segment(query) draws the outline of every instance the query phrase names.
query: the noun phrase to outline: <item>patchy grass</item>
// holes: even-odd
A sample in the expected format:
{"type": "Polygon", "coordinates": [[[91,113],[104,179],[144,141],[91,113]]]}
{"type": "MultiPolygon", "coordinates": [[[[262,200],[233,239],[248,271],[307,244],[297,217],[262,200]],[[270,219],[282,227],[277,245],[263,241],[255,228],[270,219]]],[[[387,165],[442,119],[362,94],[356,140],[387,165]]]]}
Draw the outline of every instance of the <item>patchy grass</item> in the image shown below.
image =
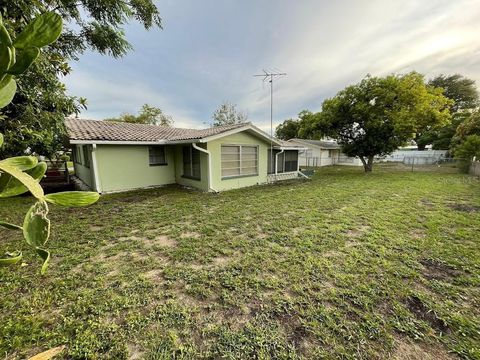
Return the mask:
{"type": "MultiPolygon", "coordinates": [[[[480,358],[480,186],[474,178],[452,173],[404,172],[378,166],[372,174],[366,175],[359,169],[334,167],[320,170],[311,181],[278,184],[216,194],[206,194],[173,187],[102,196],[98,203],[88,208],[64,209],[52,206],[52,235],[49,247],[54,254],[47,276],[39,276],[40,261],[23,245],[20,234],[1,230],[1,248],[10,251],[21,247],[25,252],[25,267],[0,268],[2,296],[0,300],[0,354],[8,359],[21,359],[45,349],[65,344],[64,359],[130,359],[253,358],[364,358],[427,359],[480,358]]],[[[0,217],[19,224],[32,199],[23,197],[0,201],[0,217]]]]}

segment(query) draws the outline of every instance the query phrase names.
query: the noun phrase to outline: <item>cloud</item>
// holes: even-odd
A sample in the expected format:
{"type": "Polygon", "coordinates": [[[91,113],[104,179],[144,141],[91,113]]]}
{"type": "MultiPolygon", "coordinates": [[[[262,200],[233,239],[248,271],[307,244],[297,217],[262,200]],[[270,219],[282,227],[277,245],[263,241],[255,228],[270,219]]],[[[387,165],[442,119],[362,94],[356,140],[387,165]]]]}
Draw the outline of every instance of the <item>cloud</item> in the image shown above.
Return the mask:
{"type": "Polygon", "coordinates": [[[272,2],[247,0],[243,2],[206,0],[201,2],[168,0],[159,4],[165,23],[165,30],[145,32],[139,25],[128,26],[127,35],[136,51],[118,61],[92,54],[85,55],[75,67],[76,71],[66,83],[73,94],[87,97],[90,104],[87,116],[102,117],[116,115],[123,111],[136,112],[141,105],[147,102],[160,107],[175,117],[176,123],[201,127],[209,121],[214,110],[224,100],[229,100],[248,112],[250,120],[266,131],[270,126],[270,85],[252,76],[265,68],[277,68],[287,72],[287,76],[275,82],[274,105],[274,124],[294,116],[304,109],[318,110],[325,98],[330,97],[347,85],[357,82],[367,74],[380,75],[396,72],[419,71],[429,77],[442,73],[459,73],[480,81],[480,46],[477,39],[480,29],[480,3],[475,0],[444,1],[342,0],[333,2],[312,0],[297,2],[286,0],[272,2]]]}

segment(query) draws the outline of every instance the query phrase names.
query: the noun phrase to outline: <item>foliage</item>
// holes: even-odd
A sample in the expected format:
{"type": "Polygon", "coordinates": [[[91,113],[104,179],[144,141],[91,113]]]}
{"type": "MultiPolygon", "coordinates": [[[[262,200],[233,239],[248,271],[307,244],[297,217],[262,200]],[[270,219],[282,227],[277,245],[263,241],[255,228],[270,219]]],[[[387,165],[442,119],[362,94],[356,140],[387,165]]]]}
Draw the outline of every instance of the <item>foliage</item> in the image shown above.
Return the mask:
{"type": "Polygon", "coordinates": [[[480,159],[480,135],[468,135],[455,149],[455,158],[459,159],[461,164],[460,167],[463,172],[467,173],[469,169],[471,162],[474,158],[480,159]]]}
{"type": "Polygon", "coordinates": [[[342,151],[349,156],[358,156],[364,165],[365,171],[371,171],[374,157],[389,154],[410,139],[421,129],[444,125],[450,121],[450,115],[448,107],[452,102],[441,94],[441,89],[437,89],[426,86],[422,76],[417,73],[410,73],[402,76],[392,75],[383,78],[368,76],[359,83],[348,87],[341,91],[333,98],[325,100],[322,105],[322,112],[309,116],[306,128],[307,133],[326,136],[336,139],[342,147],[342,151]]]}
{"type": "Polygon", "coordinates": [[[300,123],[298,119],[287,119],[280,124],[276,127],[275,134],[276,138],[284,140],[287,140],[298,137],[298,132],[300,128],[300,123]]]}
{"type": "MultiPolygon", "coordinates": [[[[369,176],[364,176],[362,168],[333,166],[319,169],[309,182],[288,182],[223,192],[215,195],[182,189],[175,186],[103,195],[100,206],[67,209],[50,205],[54,235],[51,246],[61,263],[48,269],[48,279],[29,275],[31,265],[13,272],[0,268],[3,296],[0,302],[0,353],[8,359],[26,359],[30,353],[62,344],[67,346],[58,359],[220,359],[391,359],[413,354],[419,359],[478,358],[480,354],[478,296],[480,269],[480,239],[476,230],[480,228],[480,184],[474,178],[456,173],[443,173],[444,168],[431,167],[433,172],[413,172],[379,164],[369,176]]],[[[31,204],[28,198],[19,197],[12,199],[0,199],[0,218],[17,224],[31,204]]],[[[12,248],[18,245],[22,233],[0,230],[3,247],[12,248]]]]}
{"type": "MultiPolygon", "coordinates": [[[[36,203],[30,207],[25,216],[22,226],[6,222],[0,220],[0,226],[12,230],[22,231],[26,243],[42,258],[43,262],[41,273],[45,273],[50,260],[50,253],[44,248],[50,236],[50,221],[47,217],[49,209],[46,201],[65,206],[86,206],[98,201],[99,193],[68,192],[45,196],[42,187],[38,184],[46,172],[47,166],[45,162],[38,163],[37,158],[32,156],[18,156],[4,159],[0,161],[0,198],[17,196],[29,191],[36,199],[36,203]]],[[[62,28],[62,18],[54,13],[44,13],[28,24],[22,32],[12,41],[0,18],[0,51],[4,56],[0,70],[0,108],[7,106],[15,94],[16,82],[13,76],[19,75],[26,71],[39,55],[41,47],[54,42],[58,37],[62,28]]],[[[6,252],[6,256],[0,259],[0,266],[7,266],[17,264],[22,258],[22,252],[17,250],[13,252],[6,252]]],[[[4,136],[0,132],[0,149],[4,143],[4,136]]]]}
{"type": "Polygon", "coordinates": [[[474,80],[465,77],[459,74],[451,75],[444,75],[442,74],[430,80],[427,85],[443,89],[443,94],[453,101],[450,107],[450,111],[452,115],[452,122],[438,129],[432,129],[417,135],[416,139],[419,149],[424,149],[427,144],[432,144],[433,149],[449,149],[452,145],[452,140],[455,134],[457,128],[470,114],[472,110],[476,109],[479,105],[479,95],[474,80]]]}
{"type": "Polygon", "coordinates": [[[480,135],[480,110],[477,110],[469,116],[457,127],[456,132],[454,139],[454,144],[457,144],[463,141],[467,136],[472,135],[480,135]]]}
{"type": "Polygon", "coordinates": [[[104,120],[109,121],[117,121],[122,122],[142,124],[164,126],[172,126],[174,121],[172,117],[163,113],[163,112],[160,108],[144,104],[141,109],[137,115],[126,113],[121,114],[118,118],[109,118],[104,120]]]}
{"type": "Polygon", "coordinates": [[[213,120],[213,126],[219,126],[236,124],[243,123],[247,122],[248,116],[245,112],[239,111],[237,109],[237,105],[225,101],[216,109],[212,116],[213,120]]]}
{"type": "Polygon", "coordinates": [[[31,67],[17,79],[18,89],[12,103],[1,111],[4,115],[0,115],[0,131],[6,135],[6,145],[0,153],[2,157],[9,156],[22,155],[26,150],[52,158],[59,151],[64,150],[64,137],[66,133],[64,118],[74,113],[79,113],[86,105],[86,99],[68,95],[61,78],[72,72],[68,62],[79,59],[81,54],[88,50],[110,55],[117,58],[122,56],[130,50],[131,46],[126,39],[122,26],[130,20],[138,21],[147,29],[157,26],[161,28],[161,21],[157,7],[151,0],[117,1],[104,0],[54,1],[41,0],[37,1],[11,0],[2,2],[0,9],[6,28],[10,34],[17,35],[39,14],[56,12],[67,25],[57,41],[45,48],[31,67]]]}

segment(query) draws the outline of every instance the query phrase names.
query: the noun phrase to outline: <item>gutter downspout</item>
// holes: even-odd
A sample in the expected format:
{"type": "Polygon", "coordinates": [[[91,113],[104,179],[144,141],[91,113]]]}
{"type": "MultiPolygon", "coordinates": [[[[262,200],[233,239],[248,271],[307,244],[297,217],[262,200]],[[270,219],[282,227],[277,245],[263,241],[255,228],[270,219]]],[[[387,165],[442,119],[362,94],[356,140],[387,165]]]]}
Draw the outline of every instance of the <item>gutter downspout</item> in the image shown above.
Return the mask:
{"type": "Polygon", "coordinates": [[[97,146],[96,144],[92,144],[92,159],[94,176],[95,184],[95,190],[99,193],[101,193],[102,192],[100,180],[98,172],[98,169],[96,156],[97,146]]]}
{"type": "Polygon", "coordinates": [[[199,147],[196,143],[192,143],[192,147],[197,150],[201,152],[206,153],[208,156],[208,173],[207,186],[209,191],[217,192],[216,190],[211,187],[212,170],[211,163],[211,152],[203,148],[199,147]]]}
{"type": "MultiPolygon", "coordinates": [[[[278,161],[278,155],[282,154],[283,152],[284,154],[284,150],[283,148],[280,152],[275,155],[275,180],[277,180],[278,161]]],[[[283,163],[283,172],[285,172],[284,165],[283,163]]]]}

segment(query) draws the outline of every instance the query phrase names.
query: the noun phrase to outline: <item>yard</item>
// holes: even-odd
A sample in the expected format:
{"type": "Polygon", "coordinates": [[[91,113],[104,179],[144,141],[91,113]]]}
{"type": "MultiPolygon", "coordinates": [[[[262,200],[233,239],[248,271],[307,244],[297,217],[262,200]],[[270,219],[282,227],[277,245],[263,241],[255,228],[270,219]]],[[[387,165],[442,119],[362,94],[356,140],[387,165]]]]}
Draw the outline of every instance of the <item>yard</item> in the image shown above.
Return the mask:
{"type": "MultiPolygon", "coordinates": [[[[358,168],[328,168],[320,170],[311,181],[300,181],[211,194],[170,187],[103,196],[97,204],[88,208],[64,209],[52,206],[51,266],[46,276],[39,276],[40,260],[30,253],[25,253],[26,266],[0,269],[2,296],[0,300],[0,358],[19,359],[62,344],[68,345],[63,358],[131,359],[250,358],[342,358],[453,359],[457,356],[480,360],[480,182],[472,177],[453,173],[399,171],[389,167],[378,167],[367,176],[358,168]]],[[[23,197],[0,200],[0,217],[19,224],[32,199],[23,197]]],[[[21,235],[0,229],[1,249],[10,251],[22,246],[21,235]]]]}

